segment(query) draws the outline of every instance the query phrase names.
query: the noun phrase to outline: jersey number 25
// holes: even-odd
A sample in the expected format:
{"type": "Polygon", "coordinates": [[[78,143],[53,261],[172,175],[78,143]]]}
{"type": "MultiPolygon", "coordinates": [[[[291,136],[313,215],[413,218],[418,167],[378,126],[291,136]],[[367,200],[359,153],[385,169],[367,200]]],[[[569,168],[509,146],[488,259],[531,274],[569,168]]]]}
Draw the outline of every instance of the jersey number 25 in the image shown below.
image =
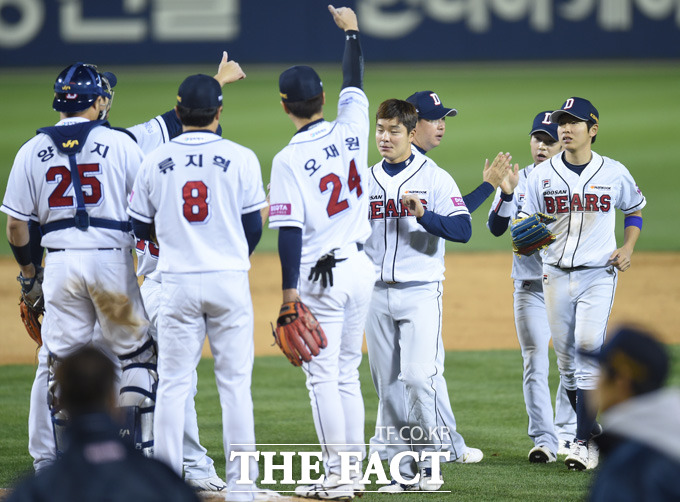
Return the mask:
{"type": "MultiPolygon", "coordinates": [[[[325,193],[329,189],[329,185],[333,186],[329,202],[326,209],[329,217],[341,212],[349,207],[348,199],[339,200],[342,187],[342,181],[339,176],[334,173],[331,173],[321,178],[319,186],[321,193],[325,193]]],[[[362,194],[361,179],[356,168],[355,160],[350,161],[347,183],[350,192],[355,190],[357,198],[360,198],[362,194]]]]}

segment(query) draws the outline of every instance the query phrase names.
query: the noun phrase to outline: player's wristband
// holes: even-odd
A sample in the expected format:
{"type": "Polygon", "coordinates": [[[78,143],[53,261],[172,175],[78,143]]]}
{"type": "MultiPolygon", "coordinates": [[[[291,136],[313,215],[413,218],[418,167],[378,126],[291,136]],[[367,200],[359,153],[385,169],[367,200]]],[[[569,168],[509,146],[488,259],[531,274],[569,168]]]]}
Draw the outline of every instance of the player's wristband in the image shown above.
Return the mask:
{"type": "Polygon", "coordinates": [[[513,194],[506,194],[501,191],[500,199],[495,208],[494,207],[494,212],[500,217],[506,218],[510,218],[514,217],[515,206],[512,202],[513,198],[513,194]]]}
{"type": "Polygon", "coordinates": [[[624,218],[624,228],[631,226],[633,226],[638,227],[641,231],[642,229],[643,219],[641,216],[633,215],[629,215],[624,218]]]}
{"type": "Polygon", "coordinates": [[[30,243],[23,246],[16,246],[10,243],[10,247],[14,255],[15,259],[20,266],[26,266],[31,264],[31,256],[30,243]]]}

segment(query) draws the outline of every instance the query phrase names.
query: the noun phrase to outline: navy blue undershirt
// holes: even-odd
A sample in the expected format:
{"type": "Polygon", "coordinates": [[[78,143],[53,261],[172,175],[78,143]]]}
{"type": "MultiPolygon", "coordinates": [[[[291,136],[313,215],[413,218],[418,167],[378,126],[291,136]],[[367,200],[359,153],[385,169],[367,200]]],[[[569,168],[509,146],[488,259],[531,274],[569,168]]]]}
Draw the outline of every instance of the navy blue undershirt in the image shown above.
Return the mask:
{"type": "Polygon", "coordinates": [[[580,176],[583,171],[587,166],[589,162],[586,163],[581,165],[575,165],[570,163],[566,161],[566,157],[563,151],[562,156],[562,160],[566,167],[569,169],[573,172],[580,176]]]}
{"type": "MultiPolygon", "coordinates": [[[[497,214],[495,209],[489,215],[488,221],[488,225],[489,229],[494,236],[501,236],[507,229],[510,221],[510,217],[502,217],[497,214]]],[[[506,194],[502,192],[501,193],[500,199],[505,202],[511,202],[513,199],[513,194],[506,194]]]]}

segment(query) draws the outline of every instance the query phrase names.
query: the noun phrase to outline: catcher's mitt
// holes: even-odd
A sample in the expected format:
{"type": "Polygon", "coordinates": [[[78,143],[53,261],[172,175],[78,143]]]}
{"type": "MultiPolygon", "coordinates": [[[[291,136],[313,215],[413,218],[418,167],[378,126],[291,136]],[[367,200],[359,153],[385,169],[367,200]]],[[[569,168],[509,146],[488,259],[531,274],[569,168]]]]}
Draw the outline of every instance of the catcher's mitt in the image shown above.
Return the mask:
{"type": "Polygon", "coordinates": [[[294,366],[301,366],[302,362],[310,362],[312,357],[318,355],[321,349],[327,347],[327,340],[324,332],[317,320],[305,305],[300,301],[284,303],[281,307],[277,323],[276,329],[272,328],[275,341],[289,360],[294,366]]]}
{"type": "Polygon", "coordinates": [[[21,283],[22,291],[19,303],[21,319],[31,339],[35,341],[40,348],[42,344],[40,317],[44,314],[44,300],[42,290],[43,269],[41,267],[36,270],[36,274],[33,278],[27,279],[21,273],[17,279],[21,283]]]}
{"type": "Polygon", "coordinates": [[[540,213],[535,213],[530,216],[522,219],[514,220],[511,226],[511,233],[514,252],[519,255],[529,256],[538,250],[549,246],[556,238],[554,234],[547,228],[547,224],[554,222],[557,218],[540,213]]]}

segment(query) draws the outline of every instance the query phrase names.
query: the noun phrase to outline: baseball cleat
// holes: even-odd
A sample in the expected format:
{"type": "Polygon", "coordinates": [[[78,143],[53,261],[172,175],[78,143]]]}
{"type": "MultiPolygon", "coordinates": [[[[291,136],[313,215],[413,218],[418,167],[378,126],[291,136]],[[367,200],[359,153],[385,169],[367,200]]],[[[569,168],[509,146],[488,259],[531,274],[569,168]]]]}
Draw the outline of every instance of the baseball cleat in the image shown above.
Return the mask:
{"type": "Polygon", "coordinates": [[[579,440],[577,440],[572,443],[570,453],[565,460],[565,463],[569,470],[575,470],[582,471],[587,469],[589,461],[588,446],[587,442],[579,440]]]}
{"type": "Polygon", "coordinates": [[[366,489],[365,485],[362,481],[361,479],[356,479],[354,480],[353,481],[353,487],[354,495],[357,497],[361,497],[363,496],[366,489]]]}
{"type": "Polygon", "coordinates": [[[226,489],[227,485],[221,478],[216,475],[210,477],[197,479],[185,479],[186,483],[197,491],[204,492],[220,492],[226,489]]]}
{"type": "Polygon", "coordinates": [[[455,463],[462,463],[466,464],[479,463],[483,458],[483,453],[480,449],[468,447],[465,453],[455,459],[455,463]]]}
{"type": "Polygon", "coordinates": [[[436,491],[440,489],[443,485],[444,481],[440,474],[439,479],[434,479],[432,475],[432,469],[429,467],[425,467],[420,469],[420,477],[418,485],[419,490],[424,491],[436,491]]]}
{"type": "Polygon", "coordinates": [[[599,446],[591,439],[588,443],[588,462],[587,469],[589,470],[594,469],[598,466],[599,462],[599,446]]]}
{"type": "Polygon", "coordinates": [[[401,484],[394,480],[392,480],[389,485],[385,485],[378,489],[378,493],[388,493],[392,494],[401,493],[420,490],[419,483],[411,485],[401,484]]]}
{"type": "Polygon", "coordinates": [[[304,485],[296,487],[295,491],[295,495],[299,497],[327,500],[349,500],[354,498],[354,483],[348,484],[339,484],[340,475],[332,474],[321,483],[309,485],[304,485]]]}
{"type": "Polygon", "coordinates": [[[545,446],[536,446],[531,449],[529,453],[528,458],[531,463],[551,463],[556,461],[557,456],[545,446]]]}
{"type": "Polygon", "coordinates": [[[560,439],[559,442],[559,446],[558,450],[557,455],[561,456],[565,456],[570,454],[571,443],[573,442],[567,439],[560,439]]]}

